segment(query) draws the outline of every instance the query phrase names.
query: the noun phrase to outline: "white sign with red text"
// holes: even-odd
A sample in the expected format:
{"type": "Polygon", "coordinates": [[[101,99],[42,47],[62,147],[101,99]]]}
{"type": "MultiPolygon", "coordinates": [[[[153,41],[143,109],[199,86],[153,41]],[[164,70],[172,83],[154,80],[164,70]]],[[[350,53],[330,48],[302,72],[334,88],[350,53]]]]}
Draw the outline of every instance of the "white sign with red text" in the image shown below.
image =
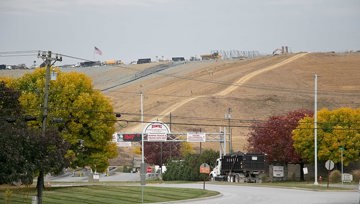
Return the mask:
{"type": "Polygon", "coordinates": [[[205,142],[206,138],[206,134],[204,133],[199,132],[201,133],[188,132],[190,133],[187,133],[187,142],[205,142]]]}
{"type": "Polygon", "coordinates": [[[167,136],[170,132],[170,131],[169,127],[165,124],[159,121],[155,121],[150,123],[144,128],[143,132],[146,134],[147,134],[147,140],[150,141],[165,141],[167,140],[167,136]]]}

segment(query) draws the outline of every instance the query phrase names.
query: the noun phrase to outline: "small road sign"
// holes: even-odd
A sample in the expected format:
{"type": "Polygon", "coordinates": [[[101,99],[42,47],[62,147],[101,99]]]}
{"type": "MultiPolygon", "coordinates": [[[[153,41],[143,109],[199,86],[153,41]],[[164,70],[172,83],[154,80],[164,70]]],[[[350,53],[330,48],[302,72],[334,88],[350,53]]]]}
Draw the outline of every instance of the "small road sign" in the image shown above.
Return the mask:
{"type": "Polygon", "coordinates": [[[334,162],[330,160],[327,160],[325,164],[326,169],[330,171],[334,168],[334,162]]]}
{"type": "Polygon", "coordinates": [[[211,173],[210,172],[210,166],[208,164],[204,163],[200,165],[200,173],[207,174],[211,173]]]}

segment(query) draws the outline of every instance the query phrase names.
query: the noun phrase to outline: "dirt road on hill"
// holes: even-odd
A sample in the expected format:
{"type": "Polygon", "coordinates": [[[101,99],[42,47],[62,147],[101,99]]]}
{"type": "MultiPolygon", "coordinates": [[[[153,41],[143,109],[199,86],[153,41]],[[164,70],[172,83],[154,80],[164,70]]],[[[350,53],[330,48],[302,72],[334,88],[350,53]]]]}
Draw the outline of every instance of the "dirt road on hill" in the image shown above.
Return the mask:
{"type": "MultiPolygon", "coordinates": [[[[224,96],[229,94],[240,86],[242,85],[251,79],[255,77],[268,71],[274,70],[275,69],[292,62],[308,54],[309,53],[299,53],[276,64],[265,67],[262,69],[257,70],[245,75],[235,82],[234,85],[231,85],[219,92],[214,94],[210,94],[213,96],[224,96]]],[[[173,112],[177,109],[192,101],[193,101],[202,97],[209,96],[207,95],[202,95],[204,96],[199,96],[188,98],[178,102],[167,108],[158,115],[169,115],[169,113],[173,112]]],[[[141,130],[142,124],[134,126],[134,127],[130,129],[133,131],[137,130],[141,130]]],[[[160,121],[164,119],[161,117],[155,117],[157,118],[153,118],[149,121],[161,120],[160,121]]]]}
{"type": "Polygon", "coordinates": [[[275,69],[292,62],[308,54],[309,53],[300,53],[283,61],[278,63],[250,73],[242,77],[236,82],[235,81],[235,85],[231,85],[222,91],[219,92],[215,94],[212,95],[215,96],[223,96],[227,95],[254,77],[259,75],[265,72],[275,69]]]}

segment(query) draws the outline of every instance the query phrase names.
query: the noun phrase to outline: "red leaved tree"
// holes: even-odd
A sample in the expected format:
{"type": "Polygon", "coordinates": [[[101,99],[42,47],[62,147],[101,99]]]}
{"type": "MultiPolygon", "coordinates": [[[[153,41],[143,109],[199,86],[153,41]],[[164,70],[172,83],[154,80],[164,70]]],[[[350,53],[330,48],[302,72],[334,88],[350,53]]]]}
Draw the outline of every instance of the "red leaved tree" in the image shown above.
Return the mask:
{"type": "Polygon", "coordinates": [[[147,163],[161,166],[165,164],[169,159],[177,159],[179,158],[181,154],[180,149],[180,142],[146,142],[144,145],[144,155],[147,163]]]}
{"type": "MultiPolygon", "coordinates": [[[[296,152],[293,145],[292,132],[298,125],[298,121],[306,116],[312,116],[314,112],[307,110],[302,109],[300,110],[293,111],[283,115],[269,117],[265,122],[256,123],[251,126],[251,130],[248,141],[249,143],[249,150],[253,152],[259,152],[267,154],[267,159],[269,163],[280,163],[286,165],[289,163],[297,163],[301,165],[300,170],[302,169],[304,162],[301,158],[296,152]]],[[[301,171],[301,180],[304,180],[303,175],[301,171]]]]}

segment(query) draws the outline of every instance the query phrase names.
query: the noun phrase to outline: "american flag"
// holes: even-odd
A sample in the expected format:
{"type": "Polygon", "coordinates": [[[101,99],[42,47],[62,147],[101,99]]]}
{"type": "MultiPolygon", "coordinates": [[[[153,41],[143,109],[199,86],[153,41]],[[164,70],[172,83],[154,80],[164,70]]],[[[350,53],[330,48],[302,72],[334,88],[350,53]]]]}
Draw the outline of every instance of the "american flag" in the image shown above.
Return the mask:
{"type": "Polygon", "coordinates": [[[94,49],[95,54],[102,55],[102,51],[98,48],[95,46],[94,49]]]}

